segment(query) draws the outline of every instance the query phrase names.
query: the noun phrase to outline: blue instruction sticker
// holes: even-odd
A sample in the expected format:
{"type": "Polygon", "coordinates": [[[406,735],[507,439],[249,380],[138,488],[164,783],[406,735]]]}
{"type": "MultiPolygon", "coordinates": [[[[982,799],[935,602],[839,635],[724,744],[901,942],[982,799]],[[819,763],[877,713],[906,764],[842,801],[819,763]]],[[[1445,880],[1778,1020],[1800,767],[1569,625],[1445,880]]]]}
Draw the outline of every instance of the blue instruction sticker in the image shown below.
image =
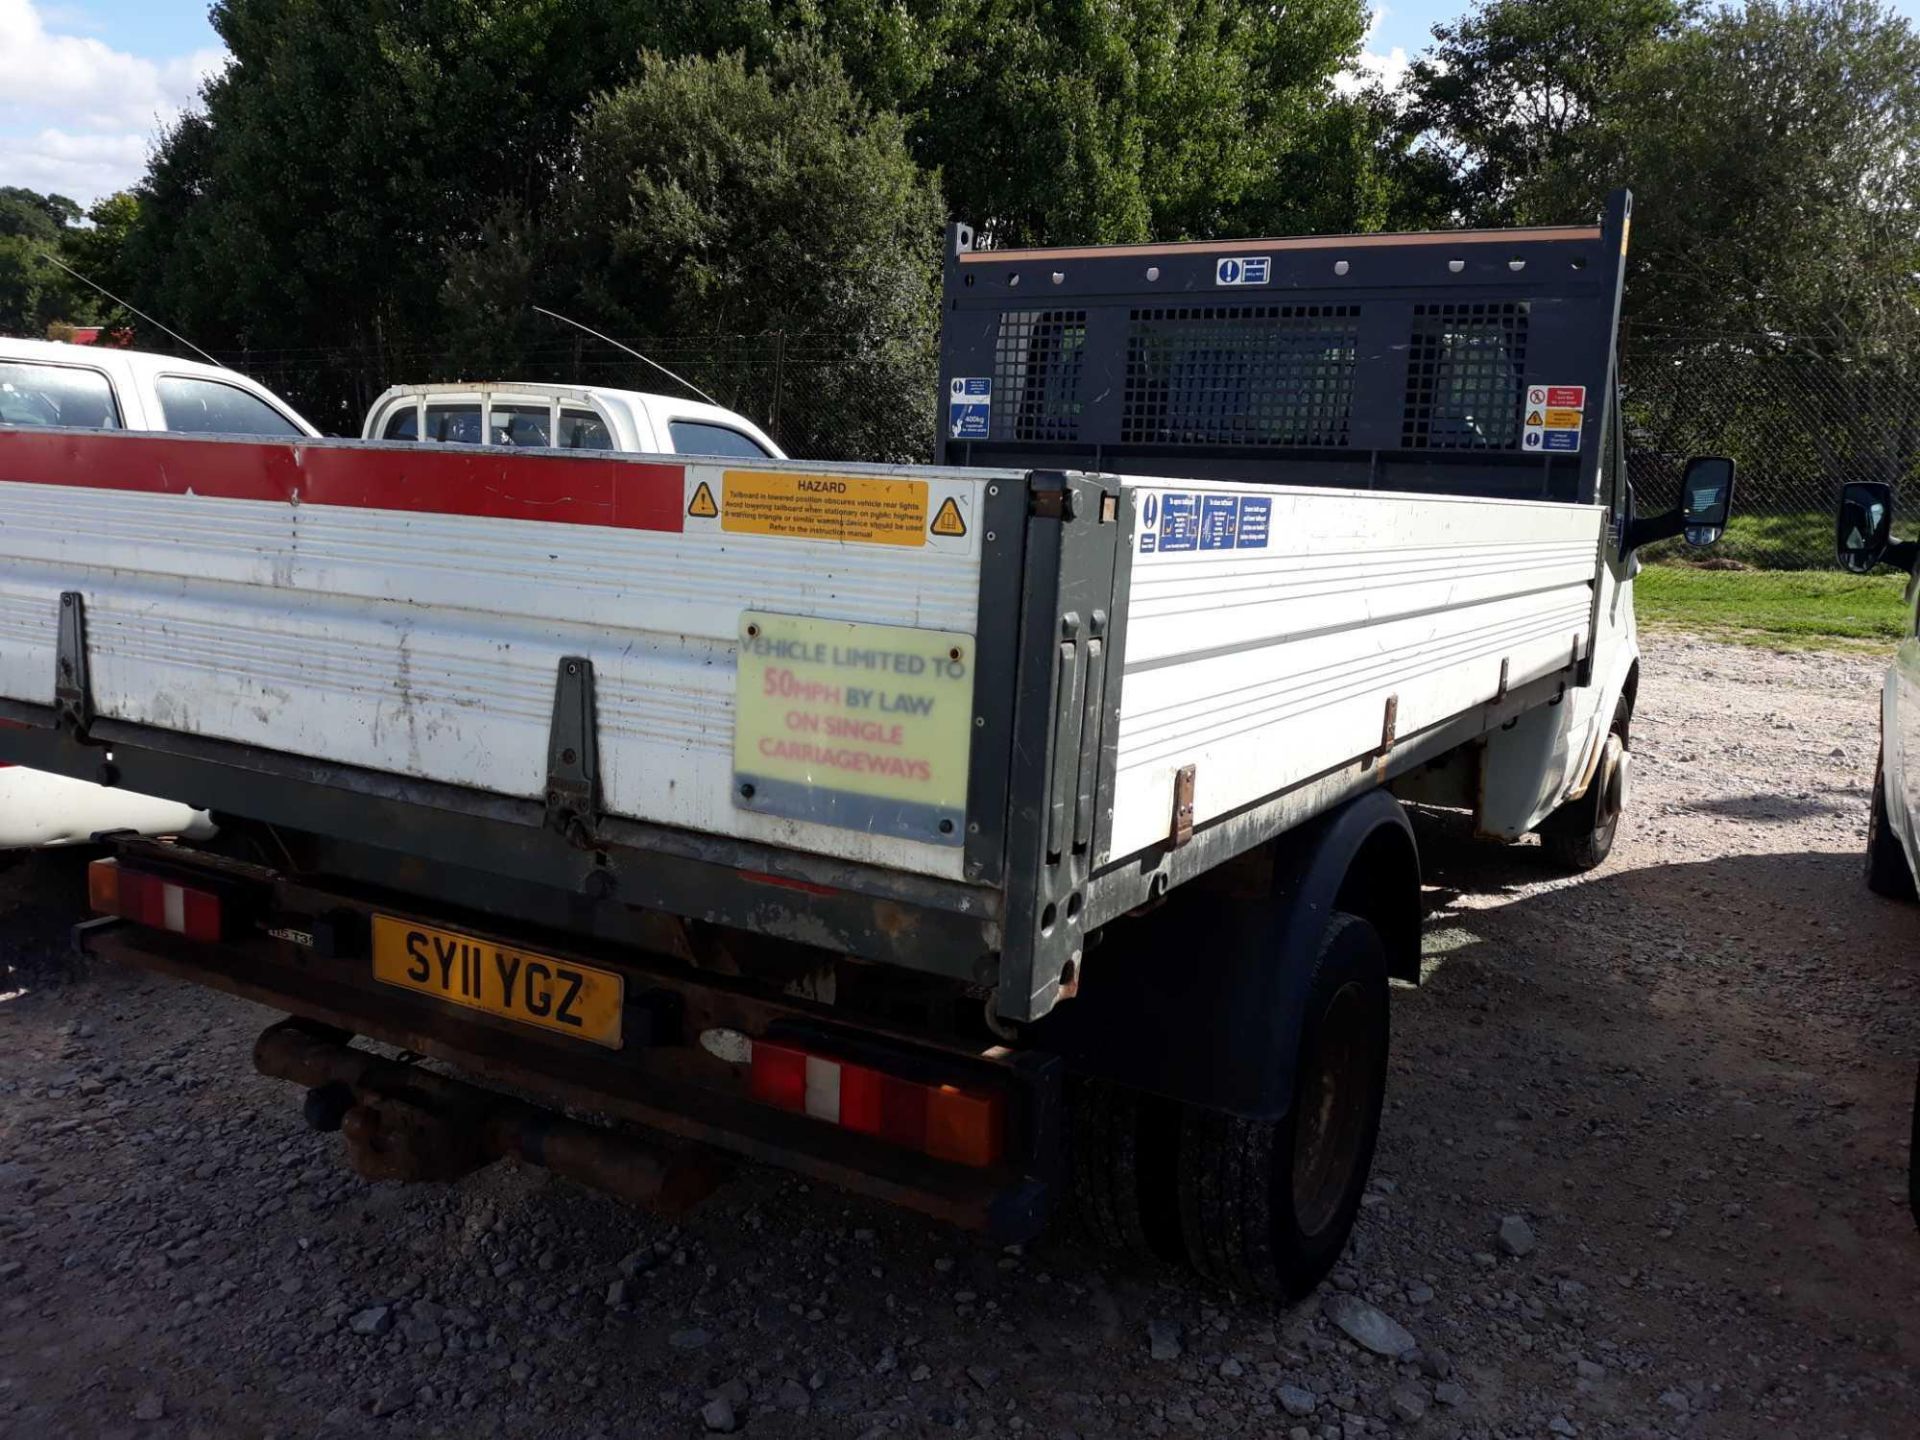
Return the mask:
{"type": "Polygon", "coordinates": [[[1230,495],[1207,494],[1201,497],[1201,510],[1199,524],[1199,549],[1204,550],[1230,549],[1235,547],[1238,524],[1238,499],[1230,495]]]}
{"type": "Polygon", "coordinates": [[[1169,494],[1161,497],[1160,511],[1159,548],[1162,552],[1196,550],[1199,537],[1199,509],[1196,495],[1190,494],[1169,494]]]}
{"type": "Polygon", "coordinates": [[[949,418],[950,438],[957,440],[985,440],[989,438],[992,382],[991,377],[955,377],[950,381],[949,418]]]}
{"type": "Polygon", "coordinates": [[[1240,498],[1235,543],[1236,548],[1265,548],[1269,542],[1271,498],[1247,496],[1240,498]]]}
{"type": "Polygon", "coordinates": [[[1545,451],[1576,452],[1580,449],[1580,433],[1577,429],[1545,430],[1544,435],[1544,447],[1545,451]]]}

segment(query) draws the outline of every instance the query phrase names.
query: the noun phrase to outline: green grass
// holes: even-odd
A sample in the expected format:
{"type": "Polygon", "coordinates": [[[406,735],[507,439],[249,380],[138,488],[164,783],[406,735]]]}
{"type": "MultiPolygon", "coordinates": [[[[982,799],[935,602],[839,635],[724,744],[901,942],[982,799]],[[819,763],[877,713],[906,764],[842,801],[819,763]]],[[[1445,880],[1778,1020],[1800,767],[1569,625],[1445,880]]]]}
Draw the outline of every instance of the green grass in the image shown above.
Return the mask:
{"type": "MultiPolygon", "coordinates": [[[[1777,571],[1822,570],[1833,565],[1835,521],[1832,512],[1798,511],[1766,513],[1744,513],[1737,507],[1724,534],[1709,554],[1717,558],[1737,561],[1777,571]]],[[[1679,539],[1648,547],[1642,557],[1651,562],[1685,560],[1695,555],[1679,539]]]]}
{"type": "Polygon", "coordinates": [[[1634,582],[1637,617],[1642,625],[1686,630],[1758,643],[1791,646],[1847,646],[1892,644],[1904,633],[1907,621],[1903,576],[1890,572],[1860,578],[1831,570],[1712,570],[1674,564],[1648,565],[1634,582]]]}

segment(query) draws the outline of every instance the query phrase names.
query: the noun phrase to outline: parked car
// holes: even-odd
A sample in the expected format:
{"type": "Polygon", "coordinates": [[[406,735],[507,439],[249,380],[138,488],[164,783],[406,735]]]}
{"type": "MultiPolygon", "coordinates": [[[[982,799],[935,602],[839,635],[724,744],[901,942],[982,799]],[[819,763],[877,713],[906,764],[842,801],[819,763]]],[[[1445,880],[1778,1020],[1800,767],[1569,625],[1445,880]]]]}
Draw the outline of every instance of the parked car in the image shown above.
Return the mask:
{"type": "Polygon", "coordinates": [[[1844,485],[1837,520],[1836,546],[1840,565],[1853,574],[1866,574],[1882,563],[1907,572],[1905,630],[1883,684],[1881,702],[1881,739],[1872,796],[1867,842],[1866,881],[1873,892],[1902,900],[1916,899],[1917,847],[1916,819],[1920,817],[1920,585],[1914,578],[1920,543],[1891,539],[1894,505],[1892,487],[1882,482],[1855,482],[1844,485]]]}
{"type": "Polygon", "coordinates": [[[750,459],[787,458],[769,435],[743,416],[726,408],[664,395],[619,389],[513,382],[398,385],[382,394],[368,412],[362,438],[643,453],[738,457],[750,459]]]}
{"type": "MultiPolygon", "coordinates": [[[[220,367],[147,352],[0,338],[0,427],[156,430],[272,437],[317,436],[319,432],[284,401],[246,376],[220,367]]],[[[82,843],[104,831],[133,830],[146,835],[210,836],[215,829],[206,814],[187,805],[17,766],[0,767],[0,850],[82,843]]]]}
{"type": "Polygon", "coordinates": [[[162,431],[257,436],[316,436],[320,433],[281,398],[245,376],[225,368],[149,352],[0,338],[0,425],[162,431]]]}

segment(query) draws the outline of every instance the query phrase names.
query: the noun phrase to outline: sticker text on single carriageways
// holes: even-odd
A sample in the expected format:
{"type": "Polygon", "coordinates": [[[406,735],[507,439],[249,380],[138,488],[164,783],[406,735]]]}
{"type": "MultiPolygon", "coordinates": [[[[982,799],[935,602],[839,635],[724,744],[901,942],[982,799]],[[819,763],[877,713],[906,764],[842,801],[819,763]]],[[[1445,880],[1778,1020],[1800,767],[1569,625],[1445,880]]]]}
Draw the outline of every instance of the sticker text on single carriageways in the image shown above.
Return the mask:
{"type": "Polygon", "coordinates": [[[928,485],[923,480],[732,470],[722,476],[721,529],[735,533],[901,546],[925,546],[928,524],[928,485]]]}
{"type": "Polygon", "coordinates": [[[741,808],[940,844],[962,844],[973,697],[973,636],[959,633],[749,612],[742,615],[735,713],[734,801],[741,808]]]}

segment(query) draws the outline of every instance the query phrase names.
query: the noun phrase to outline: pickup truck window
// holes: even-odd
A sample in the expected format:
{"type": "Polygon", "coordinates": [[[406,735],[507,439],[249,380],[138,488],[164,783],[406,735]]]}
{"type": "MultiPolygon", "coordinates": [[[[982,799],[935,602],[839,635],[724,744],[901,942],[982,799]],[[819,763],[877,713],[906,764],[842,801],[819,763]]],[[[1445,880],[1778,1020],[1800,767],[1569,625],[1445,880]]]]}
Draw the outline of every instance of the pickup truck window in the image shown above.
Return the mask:
{"type": "Polygon", "coordinates": [[[107,377],[98,371],[78,367],[20,362],[0,362],[0,424],[23,426],[58,426],[103,429],[121,429],[120,415],[107,377]]]}
{"type": "Polygon", "coordinates": [[[468,404],[430,405],[426,408],[426,439],[446,443],[480,444],[483,440],[480,409],[477,403],[468,404]]]}
{"type": "Polygon", "coordinates": [[[410,403],[390,415],[380,437],[389,440],[418,440],[418,405],[410,403]]]}
{"type": "Polygon", "coordinates": [[[177,376],[162,376],[155,382],[167,430],[180,432],[245,435],[299,435],[298,427],[270,405],[238,387],[217,381],[177,376]]]}
{"type": "Polygon", "coordinates": [[[668,423],[675,453],[692,455],[735,456],[754,458],[769,458],[769,453],[755,441],[741,432],[719,425],[694,421],[675,420],[668,423]]]}
{"type": "Polygon", "coordinates": [[[612,437],[604,421],[597,415],[584,410],[563,409],[560,414],[555,443],[559,448],[589,450],[611,450],[615,448],[612,437]]]}
{"type": "Polygon", "coordinates": [[[551,409],[545,405],[494,404],[489,410],[489,444],[526,448],[544,448],[550,446],[551,409]]]}

